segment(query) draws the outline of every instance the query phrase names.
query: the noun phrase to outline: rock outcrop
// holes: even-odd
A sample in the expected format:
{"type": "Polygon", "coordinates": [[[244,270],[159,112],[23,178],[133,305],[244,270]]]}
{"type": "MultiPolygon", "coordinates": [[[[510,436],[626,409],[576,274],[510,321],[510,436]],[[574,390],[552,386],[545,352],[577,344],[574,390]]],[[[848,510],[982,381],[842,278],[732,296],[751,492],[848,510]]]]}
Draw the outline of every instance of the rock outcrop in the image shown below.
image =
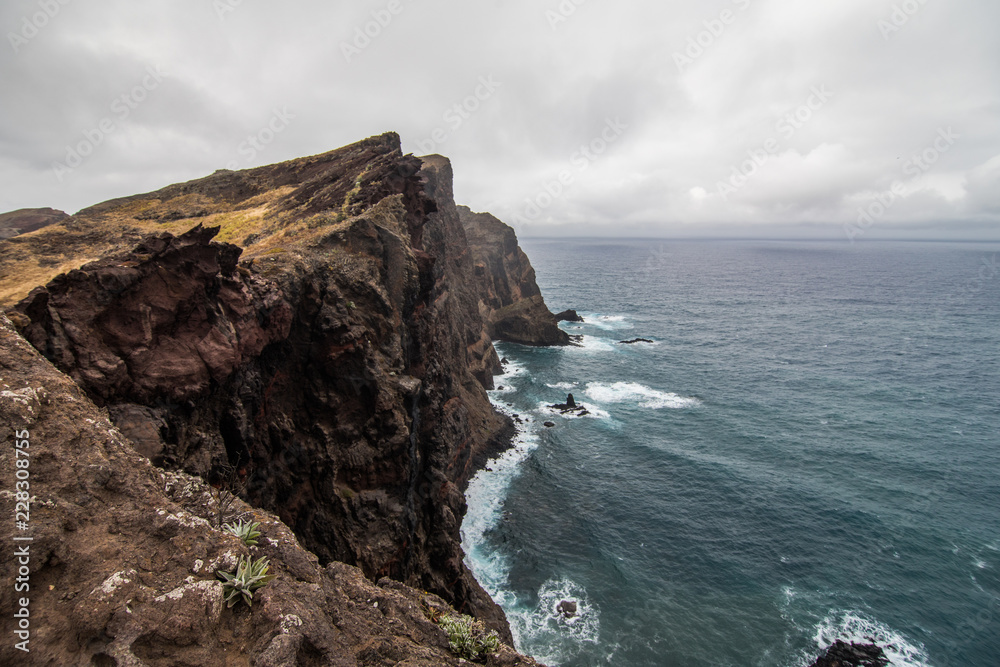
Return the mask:
{"type": "Polygon", "coordinates": [[[570,345],[569,336],[558,327],[556,318],[546,306],[536,282],[534,270],[527,257],[518,245],[514,230],[488,213],[475,213],[466,207],[459,206],[458,211],[473,255],[475,279],[480,297],[479,309],[486,324],[488,333],[493,339],[535,346],[570,345]]]}
{"type": "MultiPolygon", "coordinates": [[[[447,637],[434,620],[453,611],[439,597],[388,579],[369,581],[360,569],[334,561],[323,567],[277,516],[236,501],[233,514],[261,523],[259,545],[249,547],[234,536],[213,527],[215,504],[211,490],[200,478],[155,468],[143,457],[74,382],[47,363],[16,331],[7,317],[0,317],[0,463],[6,471],[23,470],[24,494],[31,497],[30,512],[20,528],[6,520],[0,530],[5,545],[0,564],[6,573],[18,572],[22,586],[0,588],[0,607],[10,614],[5,624],[7,639],[0,648],[0,665],[95,665],[140,666],[213,665],[275,667],[293,665],[410,665],[428,667],[467,664],[449,651],[447,637]],[[267,558],[275,579],[254,593],[251,608],[242,603],[227,609],[218,572],[233,572],[240,557],[267,558]],[[26,609],[23,622],[11,630],[10,615],[26,609]],[[16,468],[15,460],[29,463],[16,468]]],[[[486,662],[496,666],[535,665],[533,661],[503,647],[486,662]]],[[[13,518],[16,494],[4,491],[3,507],[13,518]]]]}
{"type": "Polygon", "coordinates": [[[813,663],[810,667],[885,667],[890,664],[881,648],[873,644],[846,643],[838,640],[828,648],[827,652],[813,663]]]}
{"type": "Polygon", "coordinates": [[[555,317],[558,322],[566,321],[569,322],[581,323],[585,321],[583,317],[578,314],[576,310],[570,309],[556,314],[555,317]]]}
{"type": "Polygon", "coordinates": [[[6,213],[0,214],[0,240],[32,232],[70,217],[65,212],[49,208],[37,208],[35,209],[21,209],[6,213]]]}
{"type": "MultiPolygon", "coordinates": [[[[94,206],[32,235],[7,239],[0,261],[0,293],[18,330],[59,369],[70,376],[115,425],[115,457],[124,457],[126,437],[142,455],[166,470],[218,483],[227,470],[239,470],[246,487],[244,498],[263,515],[288,526],[305,549],[316,556],[316,572],[356,565],[372,582],[388,578],[440,597],[511,639],[504,615],[464,567],[459,530],[466,507],[462,490],[479,464],[508,445],[513,425],[492,409],[485,391],[501,368],[482,309],[484,294],[475,270],[479,258],[496,267],[524,254],[507,246],[470,249],[451,190],[451,164],[444,158],[403,156],[396,135],[388,133],[330,153],[240,172],[221,171],[206,178],[94,206]]],[[[98,552],[66,553],[39,566],[38,577],[71,584],[51,563],[73,563],[74,571],[103,558],[98,552]]],[[[505,291],[511,305],[540,301],[526,257],[516,289],[505,291]]],[[[71,633],[63,639],[67,652],[75,642],[132,632],[124,625],[71,633]]],[[[533,305],[525,326],[541,330],[554,321],[533,305]]],[[[83,488],[69,499],[53,493],[52,502],[94,503],[83,488]]],[[[81,515],[77,531],[104,535],[81,515]]],[[[137,519],[115,533],[128,537],[143,524],[137,519]]],[[[89,434],[73,441],[83,457],[89,434]]],[[[302,581],[324,588],[318,574],[302,581]]],[[[178,640],[158,639],[160,650],[178,640]]]]}

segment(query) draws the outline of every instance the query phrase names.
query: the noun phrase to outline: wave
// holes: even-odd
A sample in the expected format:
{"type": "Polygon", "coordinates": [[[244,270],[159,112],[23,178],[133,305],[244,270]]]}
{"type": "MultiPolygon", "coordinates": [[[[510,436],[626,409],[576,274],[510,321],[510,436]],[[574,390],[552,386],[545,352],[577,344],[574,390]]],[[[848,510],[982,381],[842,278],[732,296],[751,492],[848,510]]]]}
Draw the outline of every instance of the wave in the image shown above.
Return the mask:
{"type": "MultiPolygon", "coordinates": [[[[487,548],[486,534],[499,526],[504,516],[503,508],[510,486],[521,470],[524,462],[539,445],[539,437],[522,426],[513,440],[512,447],[491,461],[471,479],[465,493],[468,510],[462,522],[461,532],[462,546],[466,554],[465,561],[477,580],[496,602],[506,609],[517,602],[513,593],[507,590],[510,567],[508,560],[499,550],[493,551],[487,548]]],[[[494,407],[508,416],[514,416],[512,411],[494,401],[494,407]]]]}
{"type": "Polygon", "coordinates": [[[578,403],[578,406],[586,408],[587,414],[583,415],[572,412],[563,413],[562,411],[551,407],[548,403],[543,402],[538,404],[537,411],[544,416],[555,416],[567,419],[589,418],[592,419],[609,419],[611,416],[609,412],[589,404],[578,403]]]}
{"type": "Polygon", "coordinates": [[[578,352],[589,353],[615,351],[616,347],[613,340],[599,337],[584,335],[580,341],[564,349],[578,352]]]}
{"type": "Polygon", "coordinates": [[[645,408],[656,409],[666,408],[677,409],[696,407],[702,403],[696,398],[684,397],[674,393],[659,391],[638,383],[622,382],[610,383],[592,382],[587,384],[584,394],[598,403],[633,403],[645,408]]]}
{"type": "Polygon", "coordinates": [[[931,667],[925,648],[921,645],[914,646],[900,633],[858,611],[846,611],[844,612],[832,612],[816,626],[814,638],[818,648],[821,652],[838,640],[856,643],[874,643],[882,648],[892,667],[931,667]]]}
{"type": "Polygon", "coordinates": [[[589,325],[605,330],[612,331],[630,329],[634,328],[634,324],[628,320],[628,316],[624,315],[608,315],[597,313],[580,313],[584,320],[581,326],[585,327],[589,325]]]}
{"type": "Polygon", "coordinates": [[[538,590],[538,601],[535,607],[523,606],[507,612],[516,645],[523,648],[539,661],[552,667],[556,667],[575,657],[586,644],[597,644],[600,636],[600,610],[589,598],[585,589],[571,580],[564,578],[546,580],[538,590]],[[576,614],[569,618],[559,611],[559,604],[564,601],[576,603],[576,614]]]}
{"type": "MultiPolygon", "coordinates": [[[[466,492],[468,510],[462,522],[461,534],[466,563],[479,583],[506,612],[517,647],[553,667],[557,667],[578,654],[582,645],[598,643],[601,613],[582,587],[567,579],[550,579],[539,588],[535,606],[522,600],[509,588],[510,560],[502,551],[488,549],[487,534],[498,527],[504,519],[504,505],[510,486],[519,474],[525,461],[539,445],[538,435],[521,426],[513,442],[513,447],[494,459],[471,479],[466,492]],[[564,600],[576,603],[576,614],[570,619],[560,612],[559,605],[564,600]]],[[[494,401],[494,408],[511,416],[512,411],[494,401]]]]}
{"type": "Polygon", "coordinates": [[[554,389],[558,389],[568,391],[572,390],[579,385],[577,382],[561,382],[557,383],[551,384],[546,384],[547,387],[554,389]]]}

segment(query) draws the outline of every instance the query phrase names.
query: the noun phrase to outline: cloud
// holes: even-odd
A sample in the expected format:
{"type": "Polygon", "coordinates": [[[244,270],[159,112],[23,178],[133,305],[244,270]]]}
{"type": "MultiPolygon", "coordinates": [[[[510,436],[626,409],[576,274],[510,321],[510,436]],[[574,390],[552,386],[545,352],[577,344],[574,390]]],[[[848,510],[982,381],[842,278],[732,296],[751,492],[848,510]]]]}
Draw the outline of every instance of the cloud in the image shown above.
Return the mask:
{"type": "Polygon", "coordinates": [[[923,3],[911,14],[894,14],[896,2],[861,0],[810,4],[787,0],[740,0],[610,3],[515,0],[458,3],[441,0],[377,0],[351,5],[305,0],[280,7],[237,0],[152,0],[143,3],[13,0],[0,6],[0,73],[6,86],[0,112],[0,207],[54,206],[72,211],[97,202],[204,175],[233,162],[245,168],[324,151],[388,130],[398,131],[408,152],[432,147],[456,163],[456,197],[478,210],[489,210],[518,225],[523,234],[633,233],[651,236],[779,231],[838,236],[866,204],[898,182],[905,193],[880,220],[879,233],[947,237],[957,229],[985,238],[1000,238],[997,162],[1000,151],[1000,45],[993,33],[1000,20],[1000,6],[990,0],[923,3]],[[948,126],[962,137],[917,178],[902,169],[948,126]],[[53,168],[110,116],[116,123],[80,165],[60,178],[53,168]],[[149,67],[161,68],[167,76],[120,120],[110,106],[141,84],[149,67]],[[596,140],[610,119],[628,128],[582,169],[573,162],[580,149],[596,140]],[[718,186],[771,141],[768,157],[730,196],[720,197],[718,186]],[[573,179],[534,216],[524,215],[529,205],[568,169],[573,179]],[[292,118],[277,134],[267,130],[277,112],[292,118]],[[42,6],[60,8],[39,27],[32,22],[42,6]],[[484,78],[501,84],[486,97],[475,94],[484,78]],[[269,139],[256,150],[241,150],[253,136],[269,139]],[[832,94],[819,105],[813,95],[818,86],[832,94]]]}

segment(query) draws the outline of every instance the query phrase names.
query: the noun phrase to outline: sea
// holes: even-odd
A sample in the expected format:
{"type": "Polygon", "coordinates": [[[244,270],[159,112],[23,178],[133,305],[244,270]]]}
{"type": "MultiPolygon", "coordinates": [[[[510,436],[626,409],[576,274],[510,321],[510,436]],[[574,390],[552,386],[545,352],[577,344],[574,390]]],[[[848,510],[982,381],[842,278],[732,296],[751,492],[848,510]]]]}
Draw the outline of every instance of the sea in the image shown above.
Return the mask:
{"type": "Polygon", "coordinates": [[[561,324],[579,346],[543,349],[500,343],[507,370],[490,394],[494,405],[522,421],[515,447],[493,461],[471,482],[462,532],[466,563],[507,614],[519,649],[550,666],[802,667],[836,640],[878,643],[896,667],[996,667],[1000,661],[1000,244],[901,242],[690,241],[535,239],[522,241],[552,312],[574,307],[586,322],[561,324]],[[571,392],[588,414],[564,413],[549,406],[564,403],[571,392]]]}

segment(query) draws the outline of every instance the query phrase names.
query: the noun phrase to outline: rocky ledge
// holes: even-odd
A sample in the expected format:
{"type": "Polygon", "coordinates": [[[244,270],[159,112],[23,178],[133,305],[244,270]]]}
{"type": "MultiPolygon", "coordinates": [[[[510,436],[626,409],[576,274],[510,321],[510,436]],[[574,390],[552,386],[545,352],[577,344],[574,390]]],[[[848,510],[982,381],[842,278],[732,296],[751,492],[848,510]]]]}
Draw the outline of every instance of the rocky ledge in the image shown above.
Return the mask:
{"type": "MultiPolygon", "coordinates": [[[[5,441],[19,429],[31,430],[39,537],[31,563],[33,613],[48,664],[445,664],[437,626],[424,624],[417,612],[438,600],[481,620],[510,644],[506,618],[464,566],[459,530],[466,507],[462,490],[479,465],[508,445],[513,425],[491,408],[486,392],[502,365],[490,341],[506,329],[485,314],[511,307],[537,344],[562,340],[511,230],[491,255],[485,235],[470,245],[452,194],[451,164],[441,156],[403,156],[396,134],[386,134],[329,153],[240,172],[223,170],[202,179],[95,206],[31,234],[6,239],[0,258],[0,299],[19,333],[4,321],[2,373],[5,441]],[[246,551],[205,521],[214,511],[202,481],[241,492],[240,511],[262,521],[266,540],[253,553],[269,556],[278,578],[262,590],[251,611],[219,611],[216,571],[246,551]],[[177,497],[172,478],[190,490],[177,497]],[[35,349],[59,370],[41,362],[35,349]]],[[[508,664],[532,664],[508,651],[508,664]]]]}

